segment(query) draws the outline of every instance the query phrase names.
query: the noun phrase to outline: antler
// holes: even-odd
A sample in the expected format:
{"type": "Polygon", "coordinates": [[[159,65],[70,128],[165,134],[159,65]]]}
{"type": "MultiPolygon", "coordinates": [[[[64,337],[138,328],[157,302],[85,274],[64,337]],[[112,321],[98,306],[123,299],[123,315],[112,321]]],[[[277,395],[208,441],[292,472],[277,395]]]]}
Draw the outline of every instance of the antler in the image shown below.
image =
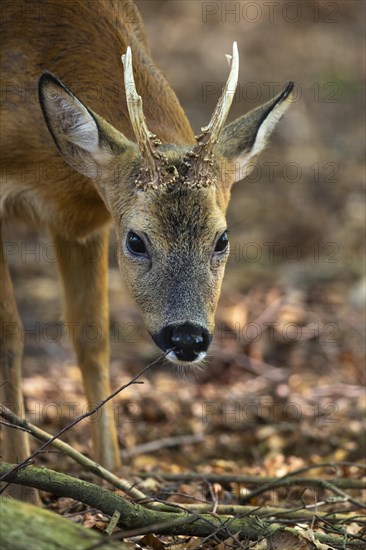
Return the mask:
{"type": "MultiPolygon", "coordinates": [[[[178,175],[176,169],[173,174],[167,170],[168,161],[165,155],[157,150],[158,146],[162,144],[155,134],[151,133],[148,129],[144,115],[141,96],[137,93],[133,74],[131,49],[129,45],[125,54],[121,56],[124,67],[124,78],[127,104],[131,123],[141,154],[146,164],[145,172],[141,174],[136,182],[137,186],[143,189],[150,187],[156,188],[160,185],[174,183],[178,175]]],[[[196,137],[197,142],[192,151],[188,152],[185,158],[185,163],[189,169],[184,179],[188,185],[198,187],[209,186],[212,182],[211,166],[213,165],[214,149],[226,120],[234,97],[238,80],[239,62],[237,43],[233,42],[233,55],[226,56],[231,67],[228,80],[208,125],[202,128],[202,133],[196,137]]]]}
{"type": "Polygon", "coordinates": [[[141,96],[137,93],[135,83],[133,72],[131,47],[129,45],[125,54],[121,57],[124,68],[124,80],[127,104],[131,123],[140,152],[147,166],[145,172],[145,176],[136,183],[144,187],[147,185],[157,186],[159,179],[159,174],[166,161],[166,157],[157,151],[157,146],[162,144],[155,134],[149,131],[143,111],[143,104],[141,96]]]}
{"type": "Polygon", "coordinates": [[[234,41],[232,56],[228,55],[226,56],[231,67],[227,83],[219,100],[209,123],[206,127],[201,128],[202,132],[199,136],[196,136],[197,142],[192,151],[187,154],[186,163],[190,168],[188,180],[192,185],[200,187],[210,185],[212,174],[210,174],[210,168],[213,164],[214,148],[218,140],[219,135],[226,121],[234,96],[238,82],[239,64],[239,57],[237,43],[234,41]]]}

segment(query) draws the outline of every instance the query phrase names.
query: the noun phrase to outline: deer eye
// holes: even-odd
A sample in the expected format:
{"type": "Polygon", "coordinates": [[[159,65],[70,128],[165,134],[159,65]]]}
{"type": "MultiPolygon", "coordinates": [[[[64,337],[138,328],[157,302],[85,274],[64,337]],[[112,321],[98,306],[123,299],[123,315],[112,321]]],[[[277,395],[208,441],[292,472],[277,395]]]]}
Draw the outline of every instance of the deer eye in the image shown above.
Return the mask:
{"type": "Polygon", "coordinates": [[[215,253],[221,253],[225,251],[227,249],[229,241],[227,231],[225,230],[221,235],[217,241],[215,247],[215,253]]]}
{"type": "Polygon", "coordinates": [[[132,254],[137,255],[147,255],[147,251],[146,246],[142,238],[134,232],[133,231],[129,231],[127,235],[126,244],[128,249],[132,254]]]}

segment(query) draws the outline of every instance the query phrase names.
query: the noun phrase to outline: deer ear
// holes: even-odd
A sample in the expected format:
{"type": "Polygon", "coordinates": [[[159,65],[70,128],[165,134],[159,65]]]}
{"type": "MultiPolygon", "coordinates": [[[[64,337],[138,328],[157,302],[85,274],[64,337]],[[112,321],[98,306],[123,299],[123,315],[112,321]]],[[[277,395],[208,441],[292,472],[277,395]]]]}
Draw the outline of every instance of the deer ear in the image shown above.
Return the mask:
{"type": "Polygon", "coordinates": [[[66,162],[72,167],[84,175],[93,179],[101,178],[104,166],[118,155],[129,154],[136,149],[135,145],[103,119],[84,106],[78,98],[50,72],[43,72],[39,82],[39,99],[45,120],[56,145],[66,162]]]}
{"type": "Polygon", "coordinates": [[[249,174],[254,165],[253,161],[265,147],[272,132],[282,116],[291,103],[291,93],[295,84],[290,81],[286,88],[275,98],[234,121],[225,127],[221,132],[217,146],[220,155],[230,168],[230,173],[234,165],[235,171],[233,183],[242,179],[249,174]]]}

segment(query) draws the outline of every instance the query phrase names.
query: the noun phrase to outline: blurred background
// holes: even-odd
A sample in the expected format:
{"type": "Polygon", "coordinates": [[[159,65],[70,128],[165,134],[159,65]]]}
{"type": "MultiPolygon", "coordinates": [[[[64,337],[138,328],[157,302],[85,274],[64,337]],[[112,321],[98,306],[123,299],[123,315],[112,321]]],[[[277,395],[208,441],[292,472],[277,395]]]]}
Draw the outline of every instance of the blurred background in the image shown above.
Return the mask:
{"type": "MultiPolygon", "coordinates": [[[[276,2],[157,0],[137,0],[145,25],[154,61],[161,67],[178,96],[196,133],[208,122],[229,72],[224,54],[231,52],[233,40],[238,42],[240,57],[239,86],[230,115],[230,121],[274,96],[292,79],[296,84],[296,98],[276,130],[270,144],[249,178],[235,185],[228,214],[231,248],[218,311],[216,333],[206,366],[197,373],[177,371],[166,364],[154,369],[143,386],[133,386],[117,398],[117,421],[126,464],[142,469],[157,467],[172,468],[172,463],[200,469],[209,459],[213,469],[230,470],[233,459],[236,467],[273,471],[312,461],[330,460],[359,460],[364,456],[362,415],[365,409],[364,372],[364,254],[365,54],[363,46],[365,4],[357,0],[276,2]],[[175,445],[159,443],[153,452],[137,446],[169,436],[177,437],[175,445]],[[179,442],[182,435],[191,435],[191,442],[179,442]]],[[[66,423],[70,409],[64,403],[74,401],[81,410],[84,397],[75,360],[66,332],[61,338],[62,303],[56,265],[45,253],[49,237],[24,228],[6,227],[6,240],[17,243],[8,256],[21,316],[26,328],[24,368],[28,416],[51,431],[66,423]]],[[[139,312],[127,292],[116,265],[116,245],[112,234],[110,247],[111,363],[113,387],[125,382],[160,354],[143,327],[139,312]]],[[[88,432],[79,425],[69,441],[88,453],[88,432]]]]}

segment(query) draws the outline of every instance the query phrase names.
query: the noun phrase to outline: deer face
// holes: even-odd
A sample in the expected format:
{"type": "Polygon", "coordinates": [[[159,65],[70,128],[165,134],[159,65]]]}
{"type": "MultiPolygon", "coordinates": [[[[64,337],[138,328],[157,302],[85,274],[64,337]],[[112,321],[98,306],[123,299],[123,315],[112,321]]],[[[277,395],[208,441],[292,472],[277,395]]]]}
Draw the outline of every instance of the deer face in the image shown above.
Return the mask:
{"type": "Polygon", "coordinates": [[[264,147],[270,134],[290,102],[292,83],[274,99],[224,127],[234,93],[238,75],[238,53],[234,42],[232,66],[228,82],[209,125],[204,129],[193,148],[163,144],[148,130],[142,109],[142,101],[134,86],[130,48],[124,58],[126,95],[128,108],[137,143],[133,143],[99,116],[86,108],[77,98],[50,73],[44,73],[40,81],[40,101],[50,131],[62,155],[71,166],[93,180],[113,219],[118,239],[120,268],[124,273],[131,292],[141,309],[147,328],[158,345],[171,361],[188,363],[200,361],[205,357],[213,333],[214,317],[229,249],[225,216],[232,183],[241,179],[249,172],[252,161],[264,147]]]}
{"type": "Polygon", "coordinates": [[[121,216],[121,224],[119,228],[119,243],[120,263],[130,290],[141,310],[148,330],[159,347],[166,352],[171,350],[167,357],[173,361],[195,362],[204,358],[211,340],[214,326],[214,317],[229,249],[225,220],[226,200],[218,188],[212,187],[191,190],[179,183],[170,189],[140,191],[131,196],[132,208],[128,205],[125,214],[121,216]]]}

